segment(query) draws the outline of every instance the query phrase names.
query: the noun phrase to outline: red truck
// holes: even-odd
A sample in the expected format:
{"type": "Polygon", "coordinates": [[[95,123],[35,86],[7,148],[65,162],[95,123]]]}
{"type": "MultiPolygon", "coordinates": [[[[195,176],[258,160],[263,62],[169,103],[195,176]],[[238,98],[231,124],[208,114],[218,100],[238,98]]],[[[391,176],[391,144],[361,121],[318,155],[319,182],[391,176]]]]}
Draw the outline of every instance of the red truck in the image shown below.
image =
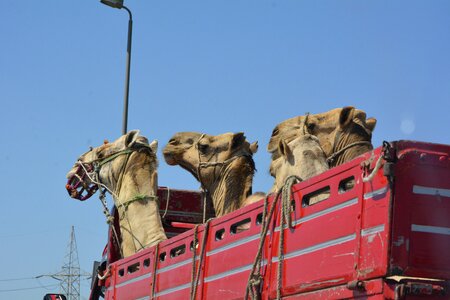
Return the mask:
{"type": "MultiPolygon", "coordinates": [[[[117,244],[111,233],[104,255],[104,260],[92,288],[91,299],[188,299],[316,299],[450,299],[450,146],[412,141],[396,141],[388,143],[351,161],[293,186],[288,201],[291,221],[288,225],[281,217],[282,197],[274,195],[224,216],[202,224],[202,195],[195,191],[168,190],[162,186],[159,190],[161,214],[169,239],[154,247],[146,249],[124,259],[119,259],[117,244]],[[311,200],[318,194],[329,196],[316,204],[311,200]]],[[[206,208],[206,219],[212,216],[211,207],[206,208]]]]}

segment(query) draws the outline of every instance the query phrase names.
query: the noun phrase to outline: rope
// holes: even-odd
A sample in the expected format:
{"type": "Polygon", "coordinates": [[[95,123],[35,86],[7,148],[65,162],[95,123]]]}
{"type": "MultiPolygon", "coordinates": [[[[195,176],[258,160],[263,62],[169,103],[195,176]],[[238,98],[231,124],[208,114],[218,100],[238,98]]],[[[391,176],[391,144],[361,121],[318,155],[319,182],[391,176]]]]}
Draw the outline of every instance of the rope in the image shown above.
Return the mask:
{"type": "Polygon", "coordinates": [[[205,223],[206,217],[206,209],[207,195],[206,191],[203,191],[203,212],[202,223],[205,223]]]}
{"type": "Polygon", "coordinates": [[[250,158],[254,164],[252,159],[252,155],[246,153],[234,156],[228,159],[221,162],[210,162],[214,155],[210,157],[207,161],[201,162],[201,154],[198,145],[205,135],[206,134],[202,134],[195,144],[195,148],[197,149],[198,157],[197,176],[200,183],[200,188],[204,195],[203,200],[203,223],[205,223],[206,217],[206,208],[207,194],[210,191],[205,187],[201,171],[202,168],[215,167],[221,166],[218,177],[216,177],[216,171],[214,168],[214,177],[212,185],[214,185],[222,176],[224,171],[224,167],[229,164],[238,159],[244,157],[250,158]]]}
{"type": "Polygon", "coordinates": [[[303,180],[295,175],[291,176],[287,177],[283,186],[277,193],[271,207],[269,212],[267,211],[268,205],[268,195],[265,197],[264,202],[263,215],[262,219],[260,240],[257,252],[248,280],[244,299],[248,299],[249,295],[254,300],[260,299],[260,293],[262,281],[261,270],[262,252],[266,237],[275,209],[277,205],[278,199],[282,198],[282,202],[280,208],[281,212],[280,225],[280,237],[278,253],[279,253],[278,259],[277,280],[277,299],[281,299],[281,283],[282,285],[281,274],[282,269],[281,267],[284,256],[282,252],[284,244],[284,228],[286,225],[291,229],[293,226],[291,218],[291,208],[290,203],[292,188],[294,184],[303,180]]]}
{"type": "Polygon", "coordinates": [[[106,200],[104,199],[106,198],[105,194],[106,190],[104,190],[100,193],[99,198],[101,200],[104,210],[103,208],[103,212],[107,220],[107,223],[111,229],[114,235],[114,239],[115,239],[119,249],[121,257],[123,258],[124,257],[123,253],[122,248],[120,245],[120,241],[118,235],[118,234],[114,225],[114,218],[109,212],[106,200]]]}
{"type": "Polygon", "coordinates": [[[198,148],[199,143],[201,140],[205,135],[206,134],[202,134],[195,144],[195,148],[197,149],[198,157],[198,161],[199,163],[197,167],[197,173],[198,179],[200,183],[200,188],[203,194],[203,216],[202,223],[205,223],[206,217],[206,195],[208,190],[206,188],[203,183],[203,179],[201,173],[202,164],[204,164],[201,161],[201,154],[198,148]]]}
{"type": "Polygon", "coordinates": [[[383,155],[380,155],[379,158],[378,158],[374,168],[370,174],[366,177],[362,177],[364,178],[362,179],[364,183],[372,181],[376,174],[380,168],[382,164],[383,155]]]}
{"type": "Polygon", "coordinates": [[[191,284],[190,299],[192,299],[195,295],[195,293],[193,293],[194,287],[194,283],[196,271],[195,263],[196,259],[196,250],[197,242],[198,228],[199,224],[196,224],[194,228],[193,241],[193,247],[192,252],[193,250],[192,263],[191,280],[191,284]]]}
{"type": "Polygon", "coordinates": [[[281,299],[282,277],[282,269],[284,257],[284,245],[285,227],[289,228],[293,228],[291,216],[291,206],[290,201],[292,194],[292,186],[296,183],[303,180],[295,175],[293,175],[286,178],[285,183],[282,188],[281,218],[280,219],[280,234],[278,252],[278,257],[277,280],[277,300],[281,299]]]}
{"type": "Polygon", "coordinates": [[[281,188],[277,193],[271,207],[269,212],[267,211],[268,205],[268,199],[269,195],[266,196],[264,200],[264,205],[262,221],[261,227],[261,232],[260,239],[256,256],[250,272],[249,278],[247,284],[246,291],[244,299],[248,299],[249,294],[251,294],[251,299],[260,299],[260,284],[262,283],[261,268],[262,252],[265,241],[266,236],[272,219],[275,208],[281,192],[281,188]]]}
{"type": "Polygon", "coordinates": [[[99,280],[105,280],[110,274],[110,272],[111,270],[109,266],[106,271],[103,275],[100,275],[100,273],[97,273],[97,276],[99,280]]]}
{"type": "MultiPolygon", "coordinates": [[[[105,189],[112,195],[115,197],[117,197],[117,195],[107,187],[107,186],[96,180],[92,177],[89,174],[89,173],[85,167],[83,162],[79,160],[78,163],[81,165],[89,179],[92,183],[96,184],[100,187],[104,188],[105,189]]],[[[93,173],[96,174],[97,176],[97,173],[93,173]]]]}
{"type": "Polygon", "coordinates": [[[162,219],[164,219],[168,211],[170,196],[170,189],[171,188],[167,187],[167,194],[166,201],[166,205],[164,213],[162,217],[162,219]]]}
{"type": "Polygon", "coordinates": [[[159,259],[159,242],[158,242],[155,247],[155,255],[153,268],[152,281],[152,291],[151,296],[152,294],[152,299],[155,299],[156,283],[157,264],[157,263],[159,259]]]}
{"type": "Polygon", "coordinates": [[[121,229],[123,229],[128,232],[133,239],[133,243],[135,250],[136,253],[138,250],[136,247],[136,246],[135,242],[136,240],[140,247],[139,251],[140,250],[145,249],[144,245],[140,242],[138,238],[133,234],[132,230],[127,228],[123,226],[120,226],[121,229]]]}
{"type": "Polygon", "coordinates": [[[151,200],[158,201],[158,197],[154,195],[138,195],[133,198],[125,202],[121,203],[116,207],[119,208],[123,207],[125,212],[126,211],[127,211],[129,205],[134,202],[137,201],[147,200],[151,200]]]}
{"type": "Polygon", "coordinates": [[[193,267],[191,279],[191,293],[190,298],[191,300],[195,300],[196,295],[197,291],[198,283],[200,277],[200,273],[201,271],[206,250],[206,243],[209,231],[210,221],[213,219],[209,219],[205,224],[202,241],[200,257],[198,265],[198,268],[196,268],[195,259],[196,261],[196,247],[195,249],[196,244],[197,228],[198,224],[194,230],[193,255],[193,267]],[[195,273],[195,278],[194,275],[194,271],[195,273]]]}
{"type": "MultiPolygon", "coordinates": [[[[101,159],[95,159],[88,163],[79,162],[91,182],[98,185],[100,190],[101,186],[107,191],[115,198],[118,203],[117,208],[124,207],[124,211],[121,220],[125,219],[130,229],[123,226],[120,227],[124,229],[131,235],[135,252],[139,251],[136,245],[136,240],[142,250],[144,247],[137,237],[133,234],[130,222],[127,215],[127,209],[129,205],[132,202],[146,198],[153,199],[157,196],[137,196],[128,201],[124,203],[121,202],[119,195],[109,189],[107,186],[100,182],[99,177],[100,167],[116,158],[121,155],[127,154],[126,160],[122,166],[120,173],[120,176],[117,182],[117,190],[121,191],[120,190],[126,166],[128,162],[131,155],[135,150],[130,149],[127,149],[114,153],[107,157],[102,159],[99,163],[95,165],[94,172],[96,178],[91,177],[84,164],[93,164],[101,159]]],[[[107,223],[111,226],[115,236],[116,240],[119,241],[117,233],[114,227],[113,220],[114,219],[109,213],[106,202],[104,193],[102,193],[100,198],[104,207],[104,214],[107,219],[107,223]]],[[[121,258],[123,256],[122,246],[119,246],[121,254],[121,258]]],[[[145,145],[140,145],[143,147],[148,147],[145,145]]],[[[120,242],[117,243],[120,245],[120,242]]]]}
{"type": "Polygon", "coordinates": [[[333,163],[336,157],[340,155],[348,149],[354,146],[366,144],[369,145],[373,145],[368,141],[359,141],[350,144],[337,151],[332,154],[327,158],[327,162],[329,165],[333,163]]]}

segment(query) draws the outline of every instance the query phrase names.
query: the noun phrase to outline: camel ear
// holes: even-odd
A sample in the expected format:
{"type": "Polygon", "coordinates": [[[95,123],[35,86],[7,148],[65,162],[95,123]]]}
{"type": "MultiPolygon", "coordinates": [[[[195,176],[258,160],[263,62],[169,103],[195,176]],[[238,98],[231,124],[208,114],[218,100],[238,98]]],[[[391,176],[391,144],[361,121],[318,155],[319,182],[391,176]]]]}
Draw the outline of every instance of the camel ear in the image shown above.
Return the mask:
{"type": "Polygon", "coordinates": [[[290,160],[290,159],[293,155],[291,150],[290,148],[284,139],[279,140],[278,149],[282,156],[284,156],[289,162],[290,160]]]}
{"type": "Polygon", "coordinates": [[[238,132],[240,133],[235,133],[233,136],[233,141],[232,139],[231,147],[232,149],[237,147],[241,145],[245,140],[245,137],[243,132],[238,132]]]}
{"type": "Polygon", "coordinates": [[[339,126],[342,128],[344,128],[350,124],[353,119],[355,110],[354,107],[348,106],[350,107],[344,107],[341,112],[339,118],[339,126]]]}
{"type": "Polygon", "coordinates": [[[257,152],[258,148],[258,143],[257,141],[251,144],[250,145],[250,150],[252,154],[255,154],[257,152]]]}
{"type": "Polygon", "coordinates": [[[150,144],[149,146],[153,153],[157,153],[158,143],[158,141],[157,140],[153,140],[150,144]]]}
{"type": "Polygon", "coordinates": [[[129,132],[125,135],[125,147],[127,147],[128,148],[133,146],[137,139],[139,135],[139,130],[133,130],[129,132]]]}
{"type": "Polygon", "coordinates": [[[367,129],[371,131],[372,133],[376,125],[377,121],[375,118],[368,118],[366,121],[366,123],[367,129]]]}

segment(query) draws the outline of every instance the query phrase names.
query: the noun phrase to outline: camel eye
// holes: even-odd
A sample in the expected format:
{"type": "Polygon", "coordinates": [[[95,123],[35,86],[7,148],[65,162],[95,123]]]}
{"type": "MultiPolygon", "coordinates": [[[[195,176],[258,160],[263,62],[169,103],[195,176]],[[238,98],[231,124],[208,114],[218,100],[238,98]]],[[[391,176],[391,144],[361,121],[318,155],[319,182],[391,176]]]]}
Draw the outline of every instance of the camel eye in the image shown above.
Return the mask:
{"type": "Polygon", "coordinates": [[[314,152],[311,150],[304,150],[303,153],[304,156],[309,156],[314,157],[314,152]]]}
{"type": "Polygon", "coordinates": [[[313,123],[309,123],[305,125],[307,126],[307,128],[310,133],[315,129],[316,125],[313,123]]]}
{"type": "Polygon", "coordinates": [[[177,145],[180,143],[175,139],[170,139],[169,142],[169,144],[173,145],[177,145]]]}
{"type": "Polygon", "coordinates": [[[198,148],[200,152],[204,153],[208,151],[209,147],[207,144],[198,144],[198,148]]]}

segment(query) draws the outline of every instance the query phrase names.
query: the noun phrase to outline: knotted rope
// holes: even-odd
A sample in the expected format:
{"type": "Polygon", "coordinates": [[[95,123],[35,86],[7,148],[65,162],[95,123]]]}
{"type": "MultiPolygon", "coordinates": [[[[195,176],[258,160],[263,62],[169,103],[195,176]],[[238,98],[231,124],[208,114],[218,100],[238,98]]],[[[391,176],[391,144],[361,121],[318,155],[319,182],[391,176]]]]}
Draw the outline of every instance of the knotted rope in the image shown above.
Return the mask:
{"type": "Polygon", "coordinates": [[[278,253],[279,253],[278,259],[277,280],[277,299],[281,299],[281,287],[282,283],[281,276],[282,269],[281,267],[284,256],[282,252],[284,245],[284,227],[287,226],[291,229],[293,226],[291,216],[291,207],[290,202],[292,191],[292,186],[296,183],[302,181],[302,179],[294,175],[287,177],[282,188],[279,189],[273,201],[270,211],[268,211],[268,196],[265,197],[264,202],[263,215],[262,219],[260,240],[254,262],[249,276],[244,299],[248,299],[249,294],[252,300],[259,300],[260,298],[262,280],[261,271],[262,253],[266,237],[277,203],[280,198],[282,202],[280,206],[280,237],[278,253]]]}
{"type": "Polygon", "coordinates": [[[201,250],[198,266],[196,269],[196,250],[197,240],[198,228],[199,224],[196,225],[194,229],[193,246],[192,270],[191,277],[191,284],[190,299],[195,300],[196,295],[197,291],[198,283],[200,276],[200,272],[202,267],[205,254],[206,250],[206,243],[209,231],[210,221],[213,219],[209,219],[205,224],[202,241],[201,250]]]}
{"type": "Polygon", "coordinates": [[[285,233],[284,231],[285,227],[292,229],[293,227],[291,215],[291,202],[290,200],[292,196],[292,186],[302,180],[299,176],[292,175],[286,178],[285,183],[282,188],[282,201],[281,206],[280,229],[280,234],[278,252],[278,257],[277,280],[277,300],[281,299],[282,277],[282,270],[284,255],[284,243],[285,233]]]}

